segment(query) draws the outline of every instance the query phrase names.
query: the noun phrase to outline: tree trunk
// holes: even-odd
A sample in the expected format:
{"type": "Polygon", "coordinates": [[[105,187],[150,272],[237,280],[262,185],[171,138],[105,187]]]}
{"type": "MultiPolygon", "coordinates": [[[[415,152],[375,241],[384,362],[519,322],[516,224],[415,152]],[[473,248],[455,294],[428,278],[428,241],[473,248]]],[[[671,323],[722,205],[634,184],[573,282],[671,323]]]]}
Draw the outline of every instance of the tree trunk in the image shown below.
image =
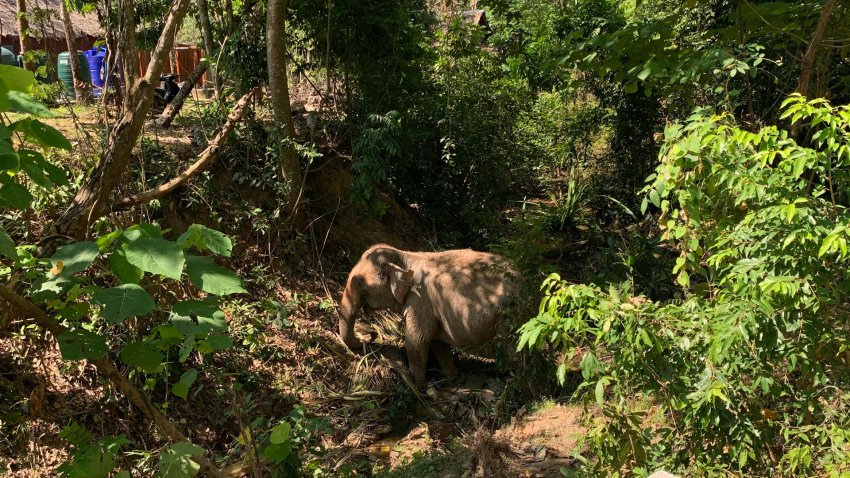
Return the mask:
{"type": "Polygon", "coordinates": [[[302,177],[298,155],[292,143],[295,138],[295,133],[290,106],[288,83],[288,73],[286,53],[285,23],[287,6],[285,0],[269,0],[267,4],[266,30],[267,38],[267,56],[270,94],[274,120],[277,127],[282,129],[282,136],[285,140],[280,142],[281,169],[283,180],[288,190],[287,204],[290,215],[294,215],[296,211],[302,177]]]}
{"type": "Polygon", "coordinates": [[[95,220],[109,213],[111,208],[111,195],[129,169],[132,152],[153,102],[153,88],[157,84],[170,50],[173,46],[175,35],[190,4],[190,0],[174,0],[170,9],[156,47],[153,52],[144,77],[139,79],[135,73],[135,28],[133,20],[133,0],[125,0],[124,11],[122,15],[121,50],[127,88],[122,114],[112,129],[106,149],[96,167],[67,209],[54,224],[55,231],[78,239],[86,238],[90,226],[95,220]]]}
{"type": "Polygon", "coordinates": [[[827,0],[824,4],[814,33],[801,62],[801,74],[795,91],[804,96],[808,95],[810,82],[814,69],[814,63],[817,51],[823,39],[829,20],[832,11],[837,0],[827,0]]]}
{"type": "MultiPolygon", "coordinates": [[[[212,31],[209,16],[208,4],[206,0],[198,0],[198,7],[199,21],[202,33],[204,43],[205,53],[209,63],[214,56],[217,49],[213,42],[212,31]]],[[[217,76],[217,69],[214,67],[209,67],[210,74],[214,89],[215,98],[220,101],[220,87],[217,76]]]]}
{"type": "Polygon", "coordinates": [[[183,83],[180,88],[179,92],[165,108],[158,119],[160,127],[168,127],[182,108],[184,102],[205,71],[207,71],[209,62],[205,60],[200,61],[197,67],[183,83]]]}
{"type": "Polygon", "coordinates": [[[29,27],[27,15],[26,2],[25,0],[17,0],[17,19],[19,31],[20,47],[20,53],[24,59],[24,68],[30,71],[34,71],[34,65],[33,65],[26,61],[26,54],[30,49],[29,27]]]}
{"type": "Polygon", "coordinates": [[[67,7],[66,0],[60,0],[60,14],[62,18],[68,50],[70,63],[72,72],[72,79],[77,103],[88,103],[90,89],[84,81],[75,43],[75,36],[67,7]]]}

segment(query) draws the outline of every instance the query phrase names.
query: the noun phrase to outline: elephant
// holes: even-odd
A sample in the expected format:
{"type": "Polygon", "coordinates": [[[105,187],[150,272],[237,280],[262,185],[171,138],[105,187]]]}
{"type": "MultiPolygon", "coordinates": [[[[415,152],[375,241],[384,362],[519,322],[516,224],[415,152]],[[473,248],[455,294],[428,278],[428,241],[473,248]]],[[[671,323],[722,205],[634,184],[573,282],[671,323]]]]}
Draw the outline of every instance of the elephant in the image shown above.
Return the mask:
{"type": "Polygon", "coordinates": [[[389,310],[402,315],[405,322],[405,349],[414,383],[421,390],[426,384],[426,369],[429,351],[433,351],[442,372],[452,381],[459,374],[453,362],[451,347],[464,348],[482,345],[496,335],[498,322],[505,306],[516,292],[516,271],[511,262],[499,255],[466,249],[437,252],[413,252],[401,250],[385,244],[376,244],[367,249],[350,272],[339,306],[339,333],[345,344],[352,350],[361,350],[363,344],[354,334],[355,318],[361,310],[389,310]]]}

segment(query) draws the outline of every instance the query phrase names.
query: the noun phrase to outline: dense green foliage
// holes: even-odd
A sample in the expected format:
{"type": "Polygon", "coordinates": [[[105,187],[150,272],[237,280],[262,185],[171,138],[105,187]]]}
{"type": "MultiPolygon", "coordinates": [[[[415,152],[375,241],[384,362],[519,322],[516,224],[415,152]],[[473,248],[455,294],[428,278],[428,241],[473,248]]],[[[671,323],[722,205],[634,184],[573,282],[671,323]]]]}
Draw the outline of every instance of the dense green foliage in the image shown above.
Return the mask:
{"type": "Polygon", "coordinates": [[[648,300],[626,282],[608,289],[567,283],[554,274],[544,284],[546,295],[537,318],[523,326],[520,347],[536,348],[548,343],[565,352],[560,378],[575,355],[581,356],[582,386],[592,390],[607,419],[588,438],[591,470],[611,476],[623,468],[689,467],[693,473],[722,474],[729,471],[775,476],[826,473],[829,477],[847,474],[847,354],[850,344],[847,328],[847,222],[846,195],[850,149],[844,132],[850,123],[847,107],[833,107],[823,100],[806,101],[796,96],[788,101],[783,116],[813,124],[813,147],[800,146],[783,130],[770,126],[753,133],[739,128],[729,115],[698,111],[685,123],[667,127],[661,162],[646,189],[648,203],[660,209],[659,223],[665,240],[680,254],[674,269],[684,294],[681,300],[662,302],[648,300]],[[661,426],[644,421],[648,406],[660,406],[661,426]]]}

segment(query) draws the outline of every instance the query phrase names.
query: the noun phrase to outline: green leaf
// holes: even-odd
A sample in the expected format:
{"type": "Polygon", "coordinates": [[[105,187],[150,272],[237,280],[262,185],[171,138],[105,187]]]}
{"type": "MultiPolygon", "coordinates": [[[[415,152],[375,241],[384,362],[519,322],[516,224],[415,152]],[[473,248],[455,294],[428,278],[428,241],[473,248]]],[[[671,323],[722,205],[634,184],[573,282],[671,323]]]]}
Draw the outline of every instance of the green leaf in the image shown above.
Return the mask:
{"type": "Polygon", "coordinates": [[[125,253],[126,261],[146,272],[160,275],[177,280],[181,277],[183,267],[186,261],[182,249],[179,244],[162,239],[142,237],[128,244],[125,253]]]}
{"type": "Polygon", "coordinates": [[[23,113],[27,113],[35,116],[46,117],[53,117],[55,116],[49,109],[26,93],[15,91],[8,91],[7,96],[13,110],[23,113]]]}
{"type": "Polygon", "coordinates": [[[9,141],[5,139],[0,139],[0,170],[17,170],[20,166],[19,154],[14,149],[9,141]]]}
{"type": "Polygon", "coordinates": [[[203,455],[204,451],[201,447],[196,446],[186,441],[176,443],[165,448],[161,454],[158,469],[163,478],[191,478],[199,474],[200,466],[194,459],[203,455]]]}
{"type": "MultiPolygon", "coordinates": [[[[77,279],[69,275],[52,276],[48,274],[45,276],[36,278],[30,290],[30,296],[37,301],[47,301],[56,299],[79,283],[77,279]]],[[[70,310],[67,307],[63,310],[70,310]]]]}
{"type": "Polygon", "coordinates": [[[121,235],[123,231],[117,230],[110,233],[100,236],[96,239],[96,243],[98,247],[101,252],[105,252],[110,245],[121,235]]]}
{"type": "Polygon", "coordinates": [[[263,455],[269,462],[278,464],[284,461],[291,453],[291,442],[287,441],[286,443],[276,444],[271,444],[263,449],[263,455]]]}
{"type": "Polygon", "coordinates": [[[212,258],[207,257],[193,256],[186,256],[187,268],[187,274],[195,287],[212,294],[220,295],[224,295],[247,292],[240,277],[228,270],[215,264],[212,258]]]}
{"type": "Polygon", "coordinates": [[[187,335],[180,347],[178,354],[178,360],[181,364],[186,361],[191,353],[194,349],[195,345],[195,335],[189,334],[184,334],[187,335]]]}
{"type": "Polygon", "coordinates": [[[161,353],[151,345],[145,342],[132,342],[125,346],[120,355],[122,361],[143,371],[149,373],[155,373],[161,370],[163,358],[161,353]]]}
{"type": "Polygon", "coordinates": [[[57,342],[63,359],[68,360],[92,360],[97,359],[103,356],[108,352],[108,348],[105,339],[99,335],[93,333],[82,329],[70,331],[66,331],[57,337],[57,342]]]}
{"type": "Polygon", "coordinates": [[[198,373],[195,368],[191,368],[182,374],[179,382],[174,385],[172,389],[173,394],[184,399],[187,399],[189,390],[196,380],[198,373]]]}
{"type": "Polygon", "coordinates": [[[6,111],[11,108],[11,104],[8,98],[9,89],[6,85],[3,79],[2,75],[0,75],[0,112],[6,111]]]}
{"type": "Polygon", "coordinates": [[[18,256],[14,241],[8,234],[5,229],[0,226],[0,254],[10,259],[17,260],[18,256]]]}
{"type": "Polygon", "coordinates": [[[152,224],[142,223],[140,224],[136,224],[128,228],[123,232],[122,236],[127,243],[134,241],[141,238],[155,238],[162,239],[162,232],[159,226],[152,224]]]}
{"type": "Polygon", "coordinates": [[[125,284],[138,284],[141,280],[144,274],[144,271],[128,262],[126,256],[126,245],[124,245],[114,251],[110,256],[110,269],[121,282],[125,284]]]}
{"type": "Polygon", "coordinates": [[[92,301],[102,306],[101,315],[110,322],[119,323],[130,317],[146,315],[153,311],[155,304],[154,299],[141,287],[135,284],[125,284],[120,286],[107,289],[103,289],[96,292],[92,296],[92,301]]]}
{"type": "Polygon", "coordinates": [[[0,65],[0,78],[2,78],[2,82],[9,91],[16,91],[26,93],[28,94],[32,92],[32,87],[35,82],[35,77],[34,73],[21,68],[9,65],[0,65]]]}
{"type": "Polygon", "coordinates": [[[290,440],[291,425],[287,422],[282,422],[273,428],[270,433],[270,442],[273,444],[279,444],[286,443],[290,440]]]}
{"type": "Polygon", "coordinates": [[[218,231],[199,224],[192,224],[176,241],[182,245],[184,249],[194,246],[200,251],[208,250],[216,254],[228,257],[232,254],[232,241],[228,236],[218,231]]]}
{"type": "Polygon", "coordinates": [[[20,169],[24,171],[31,180],[39,186],[46,189],[52,188],[53,183],[45,173],[45,169],[40,164],[46,161],[41,153],[34,151],[21,148],[18,152],[20,169]]]}
{"type": "Polygon", "coordinates": [[[12,207],[22,210],[27,209],[34,198],[25,187],[15,182],[11,182],[0,187],[0,200],[1,200],[12,207]]]}
{"type": "Polygon", "coordinates": [[[70,182],[64,170],[56,166],[45,160],[45,162],[41,165],[51,181],[55,184],[62,186],[70,186],[70,182]]]}
{"type": "Polygon", "coordinates": [[[92,242],[85,241],[70,244],[60,247],[53,255],[50,259],[52,268],[57,268],[58,262],[62,261],[62,266],[59,275],[72,275],[84,270],[96,259],[99,254],[99,250],[97,244],[92,242]]]}
{"type": "Polygon", "coordinates": [[[200,317],[212,317],[216,314],[221,312],[220,309],[219,299],[215,297],[208,297],[202,300],[194,300],[196,299],[182,301],[175,303],[172,308],[172,312],[179,315],[187,317],[195,316],[200,317]]]}
{"type": "Polygon", "coordinates": [[[604,402],[604,392],[607,381],[604,378],[597,381],[595,388],[595,397],[596,401],[599,406],[603,406],[604,402]]]}
{"type": "Polygon", "coordinates": [[[233,346],[233,341],[229,336],[223,335],[212,335],[201,342],[198,348],[201,353],[208,353],[216,351],[224,350],[233,346]]]}
{"type": "Polygon", "coordinates": [[[58,130],[49,125],[43,123],[37,120],[33,119],[30,127],[33,135],[43,146],[57,148],[71,151],[72,145],[62,133],[58,130]]]}

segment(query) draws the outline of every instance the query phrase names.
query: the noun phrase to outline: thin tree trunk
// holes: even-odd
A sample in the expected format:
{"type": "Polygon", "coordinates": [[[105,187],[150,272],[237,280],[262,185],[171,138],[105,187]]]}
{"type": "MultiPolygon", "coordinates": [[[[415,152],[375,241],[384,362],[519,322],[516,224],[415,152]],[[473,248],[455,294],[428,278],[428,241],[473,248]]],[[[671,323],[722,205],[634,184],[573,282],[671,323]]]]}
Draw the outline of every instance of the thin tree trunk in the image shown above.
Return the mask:
{"type": "Polygon", "coordinates": [[[144,192],[123,199],[113,204],[111,210],[116,211],[126,209],[138,204],[146,203],[164,196],[183,184],[196,174],[204,169],[218,157],[218,153],[229,135],[242,118],[247,110],[252,98],[260,91],[258,86],[244,95],[234,106],[226,121],[204,151],[199,155],[198,159],[183,172],[162,185],[144,192]]]}
{"type": "Polygon", "coordinates": [[[189,6],[190,0],[174,0],[170,9],[156,47],[153,52],[144,77],[136,80],[135,67],[135,28],[133,24],[133,0],[125,0],[123,8],[130,11],[123,12],[121,45],[123,66],[128,87],[125,97],[122,115],[112,129],[107,147],[98,164],[68,208],[55,222],[54,227],[57,232],[79,239],[86,237],[90,226],[96,220],[111,211],[111,195],[129,169],[132,151],[141,133],[143,125],[153,103],[153,87],[159,83],[159,78],[174,42],[175,35],[189,6]]]}
{"type": "Polygon", "coordinates": [[[795,91],[800,94],[806,96],[808,95],[810,81],[814,70],[814,63],[817,51],[823,39],[829,20],[832,11],[837,0],[826,0],[822,10],[814,33],[801,62],[801,74],[795,91]]]}
{"type": "Polygon", "coordinates": [[[72,72],[72,79],[77,103],[87,104],[89,100],[89,89],[83,79],[82,71],[77,52],[74,32],[67,6],[66,0],[60,0],[60,14],[62,18],[68,50],[70,63],[72,72]]]}
{"type": "MultiPolygon", "coordinates": [[[[214,58],[216,50],[212,35],[212,30],[210,22],[207,0],[198,0],[198,9],[199,21],[203,38],[206,57],[210,59],[214,58]]],[[[209,69],[214,88],[215,99],[221,101],[220,92],[220,87],[217,76],[217,69],[211,66],[209,69]]]]}
{"type": "Polygon", "coordinates": [[[302,181],[302,175],[297,153],[292,143],[295,138],[294,124],[290,107],[286,50],[285,25],[287,5],[285,0],[268,0],[267,5],[266,30],[267,38],[267,58],[271,101],[274,119],[277,126],[282,128],[282,138],[290,140],[280,142],[281,169],[284,182],[288,190],[287,206],[291,216],[295,216],[299,194],[299,187],[302,181]]]}
{"type": "Polygon", "coordinates": [[[20,53],[24,59],[24,68],[30,71],[34,71],[34,65],[33,65],[26,61],[26,54],[31,48],[31,44],[29,34],[29,27],[27,15],[26,0],[17,0],[17,20],[19,32],[20,46],[20,53]]]}
{"type": "Polygon", "coordinates": [[[201,77],[208,68],[208,61],[202,59],[196,68],[182,84],[178,93],[165,108],[158,119],[160,127],[168,127],[172,122],[182,108],[185,100],[189,95],[201,77]]]}

